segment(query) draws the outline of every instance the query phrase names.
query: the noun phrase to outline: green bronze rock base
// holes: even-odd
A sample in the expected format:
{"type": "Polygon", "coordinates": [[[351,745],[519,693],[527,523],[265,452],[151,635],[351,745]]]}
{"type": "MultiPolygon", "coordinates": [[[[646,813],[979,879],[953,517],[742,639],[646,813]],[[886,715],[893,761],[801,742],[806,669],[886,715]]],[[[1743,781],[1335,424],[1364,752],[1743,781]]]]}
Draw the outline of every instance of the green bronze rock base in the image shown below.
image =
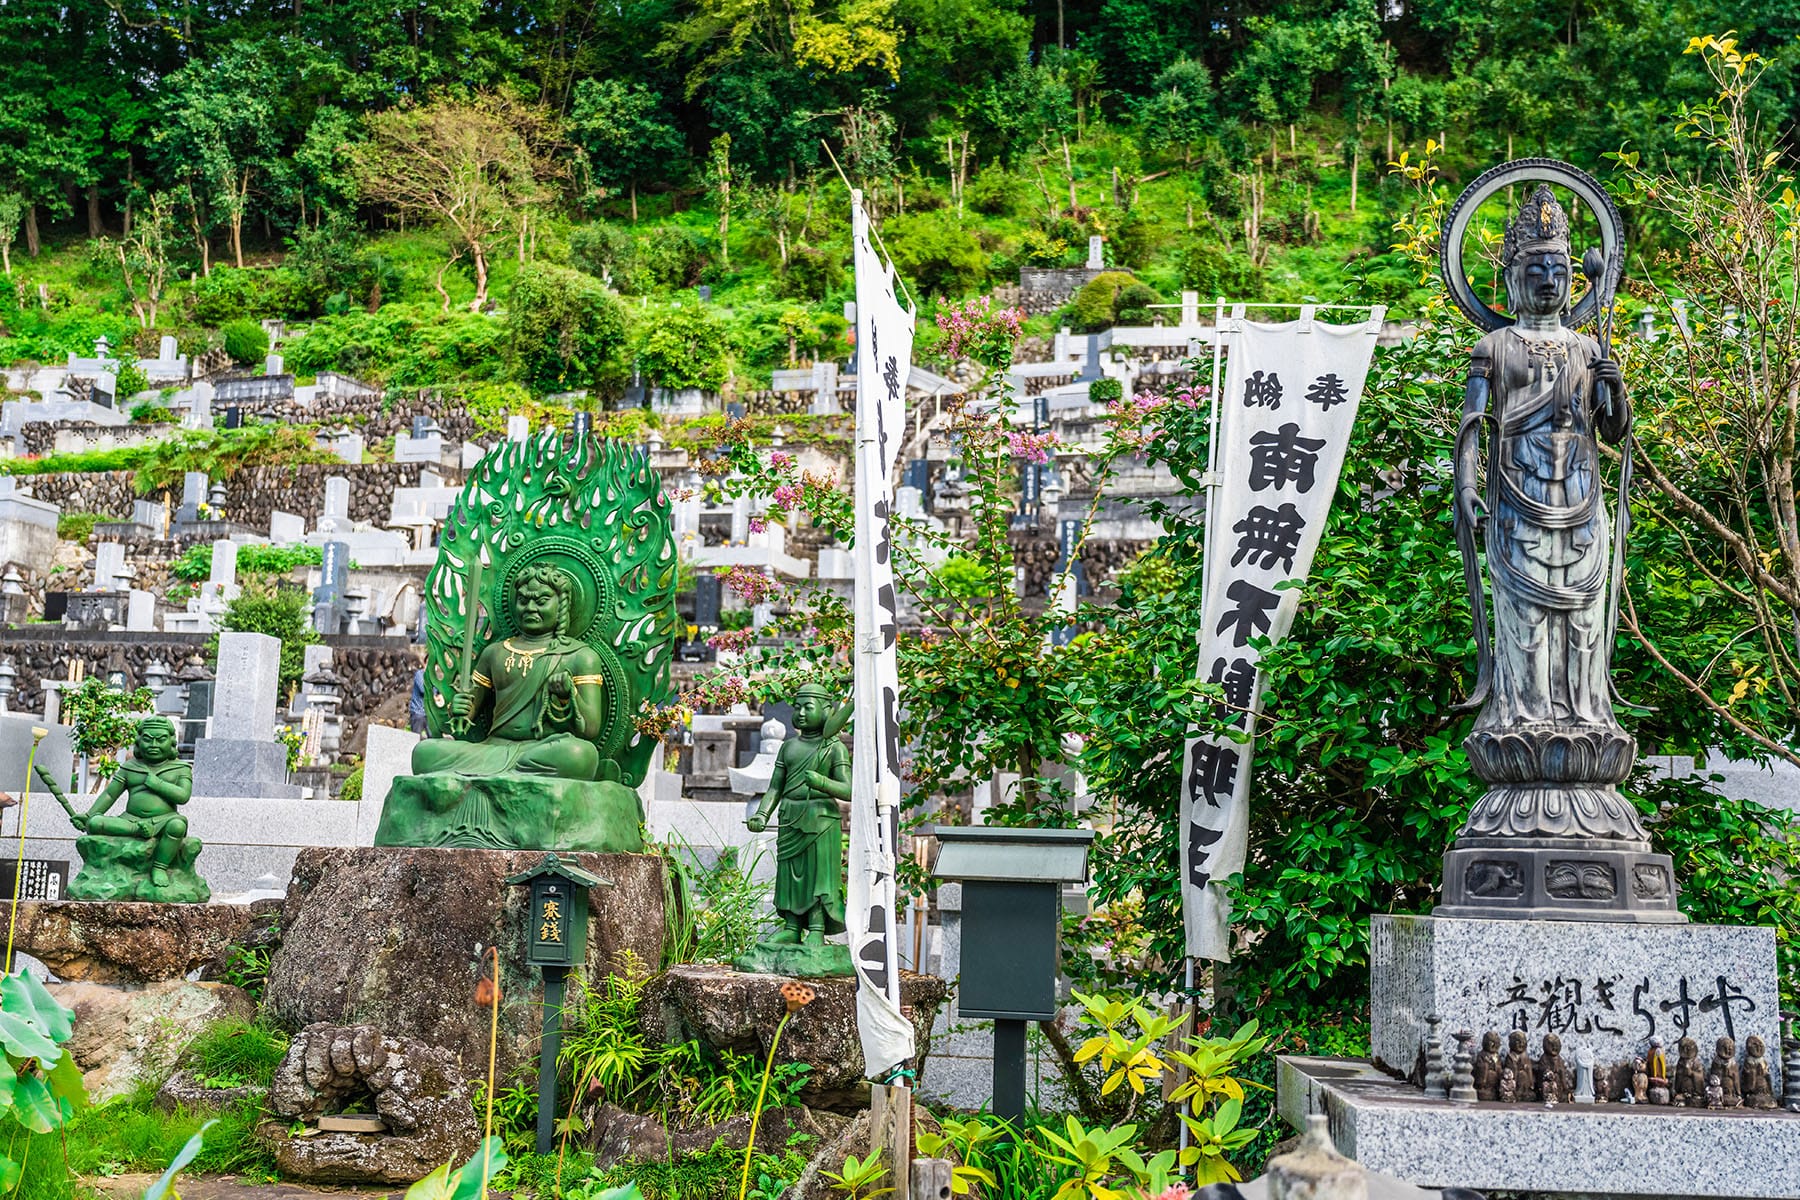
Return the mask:
{"type": "Polygon", "coordinates": [[[374,841],[375,846],[612,852],[638,853],[643,850],[642,813],[636,791],[614,780],[593,782],[523,775],[506,775],[478,778],[442,774],[396,777],[385,803],[374,841]]]}
{"type": "Polygon", "coordinates": [[[822,945],[763,943],[754,944],[744,955],[732,961],[732,966],[743,972],[808,977],[852,976],[855,971],[846,945],[827,943],[822,945]]]}
{"type": "Polygon", "coordinates": [[[203,847],[200,838],[185,837],[175,861],[165,869],[168,882],[160,885],[152,881],[154,841],[140,838],[88,834],[77,839],[76,849],[84,864],[69,885],[68,899],[84,901],[146,901],[168,903],[206,903],[210,898],[210,887],[195,873],[194,864],[203,847]]]}

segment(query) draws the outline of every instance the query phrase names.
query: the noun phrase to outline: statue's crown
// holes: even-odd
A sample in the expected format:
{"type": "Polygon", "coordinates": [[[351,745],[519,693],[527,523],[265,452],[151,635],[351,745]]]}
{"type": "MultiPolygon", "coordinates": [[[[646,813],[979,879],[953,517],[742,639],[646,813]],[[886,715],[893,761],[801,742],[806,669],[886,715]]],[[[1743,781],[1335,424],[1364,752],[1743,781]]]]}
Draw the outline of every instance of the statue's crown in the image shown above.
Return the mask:
{"type": "Polygon", "coordinates": [[[1569,218],[1548,184],[1540,182],[1527,198],[1505,233],[1502,250],[1502,266],[1510,266],[1520,254],[1528,252],[1555,251],[1568,255],[1571,250],[1569,218]]]}

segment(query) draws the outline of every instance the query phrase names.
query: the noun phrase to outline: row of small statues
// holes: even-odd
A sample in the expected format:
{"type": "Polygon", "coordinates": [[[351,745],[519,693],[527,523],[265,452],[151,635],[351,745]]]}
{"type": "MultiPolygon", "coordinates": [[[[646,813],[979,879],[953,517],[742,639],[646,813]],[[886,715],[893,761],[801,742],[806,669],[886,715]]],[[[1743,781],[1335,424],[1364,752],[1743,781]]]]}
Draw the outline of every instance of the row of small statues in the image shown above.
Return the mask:
{"type": "MultiPolygon", "coordinates": [[[[1592,1051],[1584,1047],[1574,1055],[1574,1063],[1564,1056],[1561,1038],[1554,1033],[1544,1036],[1540,1058],[1531,1057],[1525,1032],[1511,1032],[1503,1054],[1499,1032],[1484,1033],[1480,1052],[1473,1051],[1474,1033],[1456,1032],[1457,1049],[1448,1062],[1435,1029],[1437,1018],[1427,1018],[1434,1030],[1426,1039],[1415,1081],[1422,1081],[1427,1097],[1463,1102],[1544,1103],[1601,1102],[1716,1109],[1750,1108],[1770,1111],[1778,1108],[1765,1041],[1755,1034],[1746,1039],[1744,1061],[1740,1065],[1734,1038],[1718,1037],[1712,1062],[1702,1065],[1698,1042],[1690,1036],[1680,1039],[1672,1069],[1664,1053],[1662,1038],[1650,1038],[1648,1055],[1611,1070],[1595,1067],[1592,1051]]],[[[1800,1043],[1789,1042],[1789,1077],[1794,1076],[1800,1043]]],[[[1791,1083],[1788,1108],[1800,1112],[1800,1095],[1793,1095],[1791,1083]]]]}

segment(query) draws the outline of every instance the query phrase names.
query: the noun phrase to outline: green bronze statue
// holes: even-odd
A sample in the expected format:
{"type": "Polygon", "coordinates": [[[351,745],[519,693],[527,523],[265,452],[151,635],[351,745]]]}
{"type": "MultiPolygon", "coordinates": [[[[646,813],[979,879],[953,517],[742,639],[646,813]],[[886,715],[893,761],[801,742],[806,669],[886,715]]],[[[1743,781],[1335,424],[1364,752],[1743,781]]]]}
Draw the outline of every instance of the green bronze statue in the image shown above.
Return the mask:
{"type": "Polygon", "coordinates": [[[840,803],[851,800],[851,753],[838,735],[851,715],[851,705],[838,703],[831,691],[819,683],[802,685],[793,698],[795,735],[781,745],[768,788],[756,811],[745,823],[753,833],[766,831],[771,814],[777,815],[777,864],[774,905],[783,927],[734,963],[739,969],[801,975],[851,975],[853,970],[846,946],[825,943],[825,936],[845,931],[845,886],[840,803]]]}
{"type": "Polygon", "coordinates": [[[154,715],[139,722],[132,759],[122,764],[86,812],[77,812],[53,776],[40,765],[35,772],[68,814],[71,822],[82,835],[75,844],[84,864],[69,886],[69,898],[77,900],[137,900],[202,904],[210,898],[210,888],[194,873],[194,863],[203,846],[200,840],[188,836],[188,823],[179,810],[192,794],[192,767],[177,758],[177,733],[171,720],[154,715]],[[123,795],[127,799],[123,816],[108,813],[123,795]]]}
{"type": "Polygon", "coordinates": [[[438,561],[426,579],[426,738],[413,749],[412,775],[397,779],[381,814],[375,845],[610,851],[642,850],[642,814],[637,794],[656,742],[635,729],[641,708],[667,702],[677,618],[674,602],[676,559],[668,501],[645,453],[614,442],[549,431],[529,441],[502,443],[477,466],[443,526],[438,561]]]}

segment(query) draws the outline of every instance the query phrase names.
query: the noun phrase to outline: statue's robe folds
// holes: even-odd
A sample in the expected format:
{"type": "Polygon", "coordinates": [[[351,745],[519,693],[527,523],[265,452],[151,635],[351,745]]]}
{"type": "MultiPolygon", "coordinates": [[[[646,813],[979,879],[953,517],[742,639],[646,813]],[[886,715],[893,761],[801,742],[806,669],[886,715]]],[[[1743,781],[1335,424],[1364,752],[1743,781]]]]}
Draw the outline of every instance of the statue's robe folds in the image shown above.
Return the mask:
{"type": "Polygon", "coordinates": [[[829,777],[848,772],[849,751],[835,736],[808,746],[801,738],[785,742],[779,754],[784,776],[778,807],[777,868],[774,901],[776,910],[785,915],[803,915],[819,905],[824,913],[824,933],[833,934],[845,931],[845,888],[842,857],[842,828],[837,799],[811,785],[805,777],[810,770],[829,777]]]}
{"type": "Polygon", "coordinates": [[[1592,365],[1600,356],[1596,341],[1569,328],[1532,336],[1509,326],[1484,336],[1472,353],[1471,374],[1488,379],[1492,425],[1486,484],[1485,550],[1492,595],[1492,687],[1467,745],[1482,777],[1497,786],[1478,804],[1462,836],[1578,836],[1641,841],[1645,836],[1633,808],[1615,790],[1636,755],[1633,742],[1616,721],[1609,688],[1611,527],[1601,480],[1597,438],[1618,442],[1628,429],[1628,411],[1622,396],[1609,412],[1596,406],[1592,365]]]}
{"type": "Polygon", "coordinates": [[[568,729],[573,712],[561,717],[552,712],[548,688],[550,677],[564,671],[572,677],[593,677],[602,670],[597,654],[586,644],[574,638],[557,638],[548,648],[528,658],[508,651],[502,641],[491,644],[480,655],[476,670],[494,691],[488,736],[477,742],[438,737],[420,742],[413,752],[414,774],[454,773],[474,777],[514,774],[538,775],[589,781],[596,779],[601,760],[596,746],[568,729]]]}

